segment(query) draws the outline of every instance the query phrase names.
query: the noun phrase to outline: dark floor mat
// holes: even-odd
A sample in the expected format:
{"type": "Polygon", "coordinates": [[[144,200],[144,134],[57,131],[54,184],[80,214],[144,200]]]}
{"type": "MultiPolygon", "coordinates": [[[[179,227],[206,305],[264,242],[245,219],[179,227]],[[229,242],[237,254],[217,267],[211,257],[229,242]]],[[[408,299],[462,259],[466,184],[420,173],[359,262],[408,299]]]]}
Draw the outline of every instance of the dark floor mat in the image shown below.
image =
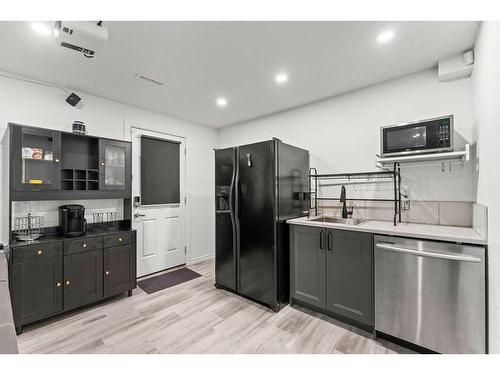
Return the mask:
{"type": "Polygon", "coordinates": [[[177,270],[143,280],[138,282],[138,286],[148,294],[151,294],[156,292],[179,284],[196,278],[200,277],[201,275],[187,268],[183,268],[178,270],[177,270]]]}

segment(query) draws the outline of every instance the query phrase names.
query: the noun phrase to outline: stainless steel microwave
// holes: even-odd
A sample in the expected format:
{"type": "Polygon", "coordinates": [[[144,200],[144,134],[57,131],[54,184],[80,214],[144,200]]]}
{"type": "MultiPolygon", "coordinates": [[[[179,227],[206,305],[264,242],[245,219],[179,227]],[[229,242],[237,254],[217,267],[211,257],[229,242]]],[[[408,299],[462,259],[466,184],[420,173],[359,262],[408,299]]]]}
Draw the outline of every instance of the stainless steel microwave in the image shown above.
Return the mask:
{"type": "Polygon", "coordinates": [[[406,155],[449,151],[453,151],[453,136],[454,132],[453,115],[449,115],[440,117],[395,125],[384,126],[380,128],[380,151],[382,157],[406,155]]]}

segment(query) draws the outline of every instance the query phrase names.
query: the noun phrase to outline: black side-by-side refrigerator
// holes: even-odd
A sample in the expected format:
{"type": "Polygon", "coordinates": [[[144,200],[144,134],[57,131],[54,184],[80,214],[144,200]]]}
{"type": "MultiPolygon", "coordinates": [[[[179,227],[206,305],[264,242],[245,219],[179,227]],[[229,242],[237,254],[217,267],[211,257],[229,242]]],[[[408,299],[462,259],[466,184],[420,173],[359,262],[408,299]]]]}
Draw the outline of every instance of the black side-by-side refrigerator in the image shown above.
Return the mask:
{"type": "Polygon", "coordinates": [[[289,238],[286,220],[305,215],[309,206],[308,183],[309,151],[286,144],[277,139],[225,149],[215,150],[216,238],[215,286],[227,289],[266,305],[278,312],[289,301],[289,238]]]}

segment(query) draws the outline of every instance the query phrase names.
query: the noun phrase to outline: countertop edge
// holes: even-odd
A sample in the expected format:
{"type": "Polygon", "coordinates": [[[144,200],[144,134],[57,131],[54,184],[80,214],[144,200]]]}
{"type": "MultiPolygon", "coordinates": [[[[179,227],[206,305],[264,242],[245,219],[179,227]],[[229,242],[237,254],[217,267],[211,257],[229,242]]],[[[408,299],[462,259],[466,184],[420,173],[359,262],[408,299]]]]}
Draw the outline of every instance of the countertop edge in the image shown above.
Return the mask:
{"type": "MultiPolygon", "coordinates": [[[[369,220],[360,225],[354,225],[331,223],[315,222],[302,218],[296,218],[285,221],[287,224],[329,228],[343,230],[363,232],[386,235],[406,237],[452,242],[456,242],[465,244],[480,245],[487,246],[487,240],[480,238],[481,239],[466,237],[448,236],[436,234],[425,234],[409,231],[402,231],[401,229],[398,231],[388,229],[370,228],[363,225],[372,222],[381,222],[376,220],[369,220]]],[[[425,224],[420,225],[428,225],[431,227],[440,227],[439,225],[425,224]]],[[[481,237],[473,228],[469,228],[479,237],[481,237]]]]}
{"type": "Polygon", "coordinates": [[[84,235],[75,237],[64,237],[60,234],[43,236],[36,240],[32,241],[20,241],[18,240],[9,244],[9,247],[12,249],[32,245],[38,245],[67,241],[69,242],[93,238],[101,236],[114,235],[121,233],[136,232],[136,229],[121,229],[113,230],[98,232],[89,232],[84,235]]]}

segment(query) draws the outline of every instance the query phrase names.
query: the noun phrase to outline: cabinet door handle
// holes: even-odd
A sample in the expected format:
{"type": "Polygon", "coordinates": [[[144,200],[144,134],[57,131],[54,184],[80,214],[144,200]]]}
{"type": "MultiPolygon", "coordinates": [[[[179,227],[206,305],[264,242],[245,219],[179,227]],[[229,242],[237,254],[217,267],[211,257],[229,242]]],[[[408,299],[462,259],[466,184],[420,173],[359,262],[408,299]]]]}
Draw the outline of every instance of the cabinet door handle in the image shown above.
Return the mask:
{"type": "Polygon", "coordinates": [[[57,282],[56,286],[59,287],[61,287],[61,283],[59,282],[57,282]]]}
{"type": "Polygon", "coordinates": [[[117,241],[122,242],[122,238],[121,237],[117,239],[119,240],[117,241]]]}
{"type": "Polygon", "coordinates": [[[323,249],[324,247],[324,233],[322,229],[320,232],[320,249],[323,249]]]}
{"type": "Polygon", "coordinates": [[[103,166],[106,164],[103,162],[100,163],[102,167],[103,166]]]}
{"type": "Polygon", "coordinates": [[[105,275],[109,275],[111,273],[108,271],[109,270],[105,271],[105,275]]]}
{"type": "Polygon", "coordinates": [[[70,281],[68,279],[65,284],[68,285],[70,285],[70,281]]]}
{"type": "Polygon", "coordinates": [[[328,251],[331,251],[333,248],[332,237],[332,233],[329,231],[327,235],[327,247],[328,251]]]}
{"type": "Polygon", "coordinates": [[[85,244],[84,242],[82,245],[83,248],[86,248],[87,246],[86,242],[85,244]]]}
{"type": "Polygon", "coordinates": [[[38,250],[37,253],[37,255],[42,255],[43,253],[43,251],[42,250],[38,250]]]}
{"type": "Polygon", "coordinates": [[[60,160],[56,158],[55,161],[57,163],[61,162],[60,161],[60,160]]]}

